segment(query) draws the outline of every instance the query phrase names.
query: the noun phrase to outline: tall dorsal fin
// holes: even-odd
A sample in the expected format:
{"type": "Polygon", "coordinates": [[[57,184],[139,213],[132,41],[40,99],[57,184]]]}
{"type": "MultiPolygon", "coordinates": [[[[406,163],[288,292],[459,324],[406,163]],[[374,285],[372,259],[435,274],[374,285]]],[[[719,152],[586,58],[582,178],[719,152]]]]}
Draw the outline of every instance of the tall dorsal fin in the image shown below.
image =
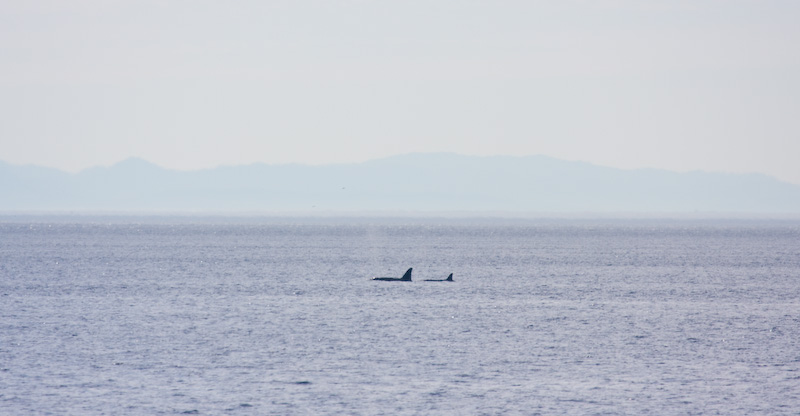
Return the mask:
{"type": "Polygon", "coordinates": [[[407,281],[411,281],[411,277],[412,271],[413,268],[409,268],[406,272],[401,279],[402,280],[407,281]]]}

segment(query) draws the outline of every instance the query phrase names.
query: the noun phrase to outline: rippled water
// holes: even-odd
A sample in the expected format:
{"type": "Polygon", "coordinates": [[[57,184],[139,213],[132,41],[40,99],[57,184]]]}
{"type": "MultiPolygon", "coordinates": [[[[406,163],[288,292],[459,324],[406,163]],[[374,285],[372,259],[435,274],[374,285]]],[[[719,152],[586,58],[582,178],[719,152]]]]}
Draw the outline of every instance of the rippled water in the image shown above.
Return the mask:
{"type": "Polygon", "coordinates": [[[207,414],[256,415],[355,414],[800,414],[800,225],[796,222],[648,222],[644,221],[479,223],[363,220],[259,223],[136,223],[48,222],[46,217],[34,222],[10,221],[0,223],[0,414],[207,414]],[[414,267],[413,283],[370,281],[371,276],[400,276],[409,267],[414,267]],[[453,271],[455,283],[426,282],[422,279],[442,279],[453,271]]]}

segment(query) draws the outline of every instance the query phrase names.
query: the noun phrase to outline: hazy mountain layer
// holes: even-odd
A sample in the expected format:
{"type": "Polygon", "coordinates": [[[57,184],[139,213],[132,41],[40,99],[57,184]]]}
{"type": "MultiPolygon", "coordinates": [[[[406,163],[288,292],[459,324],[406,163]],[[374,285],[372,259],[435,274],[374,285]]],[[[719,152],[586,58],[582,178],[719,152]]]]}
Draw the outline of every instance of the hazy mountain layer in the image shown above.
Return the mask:
{"type": "Polygon", "coordinates": [[[514,157],[477,157],[448,154],[410,154],[361,163],[320,166],[258,164],[184,172],[164,169],[139,159],[130,159],[107,168],[91,168],[74,175],[53,169],[0,163],[0,211],[46,210],[63,211],[252,211],[275,212],[300,211],[491,211],[524,212],[683,212],[704,211],[738,213],[754,212],[773,213],[800,213],[800,187],[758,174],[727,174],[702,172],[678,173],[660,170],[621,170],[577,162],[568,162],[542,156],[514,157]]]}

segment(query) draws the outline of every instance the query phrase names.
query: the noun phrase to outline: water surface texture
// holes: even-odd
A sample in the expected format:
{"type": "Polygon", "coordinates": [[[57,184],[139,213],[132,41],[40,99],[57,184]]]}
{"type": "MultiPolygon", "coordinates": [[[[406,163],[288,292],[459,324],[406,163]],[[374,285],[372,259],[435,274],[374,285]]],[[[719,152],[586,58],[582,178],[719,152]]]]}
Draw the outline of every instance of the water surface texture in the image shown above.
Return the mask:
{"type": "Polygon", "coordinates": [[[133,223],[51,222],[44,218],[34,222],[10,221],[0,223],[0,414],[96,415],[101,414],[360,415],[395,414],[800,414],[800,222],[649,222],[643,221],[494,223],[330,221],[307,223],[133,223]],[[398,276],[414,266],[413,282],[374,282],[372,276],[398,276]],[[427,282],[423,279],[443,279],[453,271],[455,282],[427,282]]]}

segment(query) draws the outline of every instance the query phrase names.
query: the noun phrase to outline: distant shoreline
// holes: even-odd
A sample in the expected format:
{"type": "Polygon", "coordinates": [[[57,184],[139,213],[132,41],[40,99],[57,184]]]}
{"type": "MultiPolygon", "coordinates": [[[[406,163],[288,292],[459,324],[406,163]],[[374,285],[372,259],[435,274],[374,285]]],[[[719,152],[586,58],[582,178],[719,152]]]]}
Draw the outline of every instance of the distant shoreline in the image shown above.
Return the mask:
{"type": "Polygon", "coordinates": [[[498,225],[591,224],[692,224],[800,224],[800,214],[738,213],[625,213],[530,213],[484,212],[336,212],[321,213],[301,212],[290,213],[280,212],[271,213],[231,212],[92,212],[88,211],[68,212],[13,212],[0,212],[0,223],[123,223],[174,224],[368,224],[409,224],[498,225]]]}

